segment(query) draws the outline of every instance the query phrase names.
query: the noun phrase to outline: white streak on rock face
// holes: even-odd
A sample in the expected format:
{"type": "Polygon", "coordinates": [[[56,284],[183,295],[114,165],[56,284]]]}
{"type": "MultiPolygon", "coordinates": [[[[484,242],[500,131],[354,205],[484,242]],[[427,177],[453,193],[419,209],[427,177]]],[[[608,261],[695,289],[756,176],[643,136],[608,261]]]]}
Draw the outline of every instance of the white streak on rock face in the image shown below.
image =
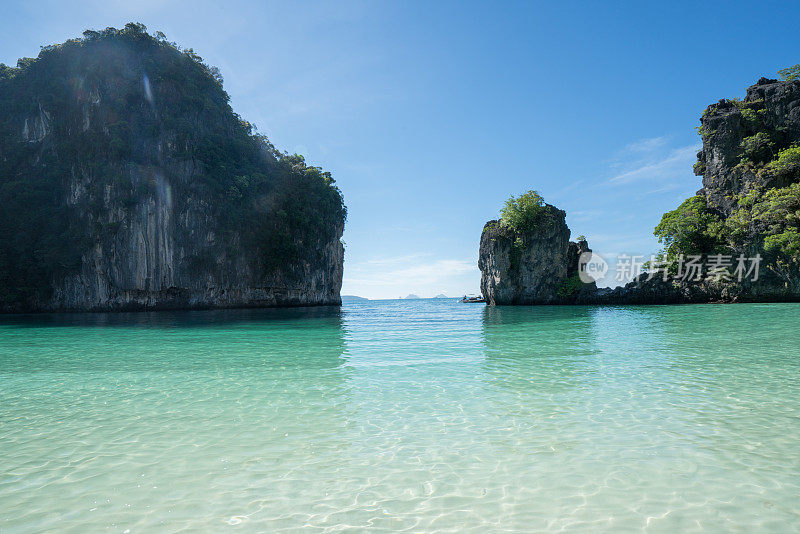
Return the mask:
{"type": "Polygon", "coordinates": [[[82,94],[77,98],[82,104],[82,116],[83,120],[82,127],[83,132],[88,131],[91,126],[91,115],[93,108],[95,108],[101,103],[100,91],[94,88],[87,93],[82,94]]]}
{"type": "Polygon", "coordinates": [[[51,132],[51,115],[39,103],[39,113],[35,116],[25,118],[22,133],[22,138],[28,142],[40,142],[51,132]]]}
{"type": "Polygon", "coordinates": [[[151,88],[149,79],[146,73],[143,73],[143,87],[146,99],[151,105],[154,103],[153,96],[151,88]]]}
{"type": "MultiPolygon", "coordinates": [[[[336,239],[322,245],[321,261],[294,267],[293,276],[280,272],[264,273],[255,252],[240,245],[238,236],[230,237],[223,244],[211,230],[214,222],[211,210],[206,203],[190,197],[175,205],[168,176],[190,181],[194,166],[185,162],[171,167],[170,172],[152,172],[149,191],[132,206],[125,204],[120,187],[108,187],[103,190],[103,211],[94,226],[107,229],[97,237],[97,243],[84,257],[78,273],[56,283],[52,300],[41,307],[45,310],[111,310],[340,304],[344,248],[340,240],[344,227],[337,228],[336,239]],[[203,267],[194,264],[198,257],[203,259],[203,267]]],[[[82,205],[90,200],[92,179],[85,170],[75,169],[70,185],[68,203],[82,205]]],[[[132,181],[146,180],[144,175],[133,175],[132,181]]]]}

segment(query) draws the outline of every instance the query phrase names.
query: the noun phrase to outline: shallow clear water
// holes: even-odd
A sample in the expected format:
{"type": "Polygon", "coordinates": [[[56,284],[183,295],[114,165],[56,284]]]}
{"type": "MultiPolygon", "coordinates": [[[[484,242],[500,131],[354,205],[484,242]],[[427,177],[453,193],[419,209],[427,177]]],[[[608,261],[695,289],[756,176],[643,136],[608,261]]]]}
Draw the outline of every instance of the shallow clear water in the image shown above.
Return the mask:
{"type": "Polygon", "coordinates": [[[559,307],[497,308],[429,300],[356,303],[337,309],[230,311],[0,318],[0,532],[234,532],[401,530],[430,532],[499,531],[800,532],[800,351],[797,346],[800,306],[791,304],[658,307],[559,307]]]}

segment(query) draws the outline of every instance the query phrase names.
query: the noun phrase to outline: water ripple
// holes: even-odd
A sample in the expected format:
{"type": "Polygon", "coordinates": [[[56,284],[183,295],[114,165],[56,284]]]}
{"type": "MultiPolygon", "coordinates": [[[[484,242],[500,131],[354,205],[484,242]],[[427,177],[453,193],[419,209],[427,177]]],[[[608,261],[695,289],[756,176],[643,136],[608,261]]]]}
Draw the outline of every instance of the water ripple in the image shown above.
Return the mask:
{"type": "Polygon", "coordinates": [[[794,342],[800,307],[792,304],[613,308],[570,307],[488,308],[445,301],[358,302],[342,309],[268,310],[142,314],[5,317],[0,329],[0,532],[292,532],[297,531],[498,532],[572,531],[643,532],[800,532],[800,361],[794,342]]]}

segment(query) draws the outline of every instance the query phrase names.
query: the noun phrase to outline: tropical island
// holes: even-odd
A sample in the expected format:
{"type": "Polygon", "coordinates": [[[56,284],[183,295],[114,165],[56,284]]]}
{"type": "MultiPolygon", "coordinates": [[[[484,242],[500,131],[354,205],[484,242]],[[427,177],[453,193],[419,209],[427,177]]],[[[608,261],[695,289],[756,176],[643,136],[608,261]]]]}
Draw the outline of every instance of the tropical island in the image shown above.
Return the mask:
{"type": "Polygon", "coordinates": [[[486,223],[481,238],[478,265],[482,273],[481,291],[489,304],[642,304],[756,301],[800,301],[800,64],[780,71],[781,80],[762,78],[747,90],[745,99],[724,99],[708,107],[702,115],[698,131],[704,142],[694,167],[695,174],[702,177],[702,189],[671,212],[665,213],[653,232],[664,247],[653,261],[643,263],[644,271],[624,287],[598,289],[592,279],[581,280],[580,272],[593,256],[583,235],[571,243],[564,212],[546,202],[535,190],[508,200],[499,219],[486,223]]]}
{"type": "Polygon", "coordinates": [[[219,70],[206,64],[195,52],[168,41],[162,32],[150,35],[143,24],[129,23],[123,29],[87,30],[81,38],[42,48],[37,58],[21,58],[15,68],[0,64],[0,297],[0,310],[7,312],[48,311],[102,311],[178,308],[238,307],[340,304],[343,263],[342,237],[346,215],[343,197],[330,173],[306,163],[302,156],[279,152],[256,128],[232,111],[219,70]]]}
{"type": "MultiPolygon", "coordinates": [[[[307,164],[302,156],[279,152],[256,128],[232,111],[219,69],[207,65],[195,52],[168,41],[161,31],[152,36],[141,23],[128,23],[123,29],[87,30],[82,37],[42,48],[37,58],[21,58],[15,68],[0,64],[0,224],[6,231],[0,235],[0,310],[4,312],[49,311],[101,311],[180,308],[249,307],[340,304],[344,252],[341,240],[347,211],[331,173],[307,164]]],[[[580,274],[593,254],[583,235],[571,242],[565,214],[534,191],[509,199],[499,219],[485,224],[480,245],[481,292],[489,304],[612,304],[797,300],[800,295],[800,117],[800,66],[781,71],[781,80],[761,78],[742,99],[721,100],[704,111],[698,131],[704,142],[693,171],[703,178],[703,189],[664,216],[654,231],[664,249],[633,282],[616,289],[600,288],[580,274]],[[739,275],[753,273],[752,259],[760,262],[757,281],[739,275]],[[714,276],[697,271],[713,259],[714,276]],[[691,257],[693,272],[683,269],[691,257]]]]}

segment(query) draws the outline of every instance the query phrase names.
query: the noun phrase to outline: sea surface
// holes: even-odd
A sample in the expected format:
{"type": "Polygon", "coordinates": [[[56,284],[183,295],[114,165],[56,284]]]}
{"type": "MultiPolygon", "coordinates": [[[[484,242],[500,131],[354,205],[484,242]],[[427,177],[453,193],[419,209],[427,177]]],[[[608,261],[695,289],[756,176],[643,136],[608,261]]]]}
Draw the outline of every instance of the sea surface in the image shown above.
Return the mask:
{"type": "Polygon", "coordinates": [[[364,530],[426,532],[800,532],[800,305],[776,304],[615,307],[489,307],[446,300],[357,302],[339,308],[23,316],[0,317],[0,533],[59,532],[359,532],[364,530]]]}

